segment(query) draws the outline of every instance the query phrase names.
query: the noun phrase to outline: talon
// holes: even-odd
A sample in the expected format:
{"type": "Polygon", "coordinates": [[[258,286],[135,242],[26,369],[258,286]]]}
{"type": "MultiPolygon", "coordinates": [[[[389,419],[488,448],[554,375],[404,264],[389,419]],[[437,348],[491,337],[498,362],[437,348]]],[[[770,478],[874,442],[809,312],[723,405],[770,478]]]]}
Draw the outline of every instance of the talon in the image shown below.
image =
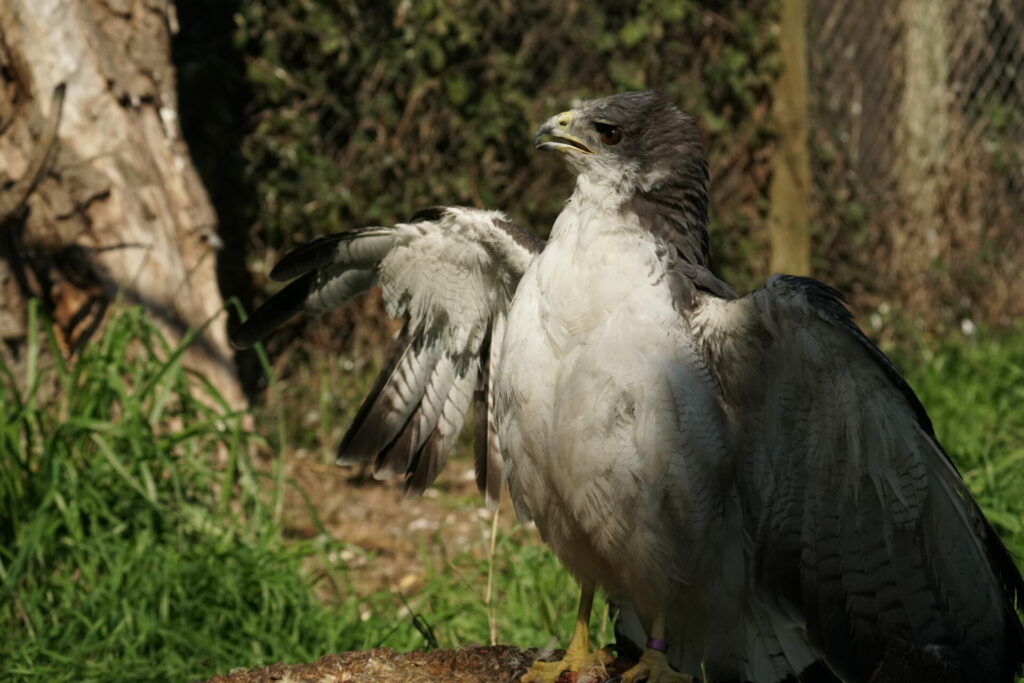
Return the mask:
{"type": "Polygon", "coordinates": [[[606,666],[615,659],[610,653],[603,649],[586,652],[578,652],[570,648],[561,660],[551,662],[539,661],[534,663],[526,673],[519,679],[523,683],[558,683],[563,673],[567,672],[584,673],[603,673],[606,666]]]}
{"type": "Polygon", "coordinates": [[[623,674],[621,679],[622,683],[636,683],[644,679],[649,683],[693,683],[693,678],[688,675],[682,674],[672,669],[669,664],[665,652],[648,648],[644,652],[639,662],[623,674]]]}
{"type": "MultiPolygon", "coordinates": [[[[555,662],[535,662],[521,678],[521,683],[557,683],[564,672],[603,674],[605,667],[613,661],[614,657],[604,649],[590,650],[588,628],[593,598],[593,585],[585,584],[582,588],[576,622],[570,642],[562,659],[555,662]]],[[[576,681],[581,680],[578,675],[576,681]]]]}

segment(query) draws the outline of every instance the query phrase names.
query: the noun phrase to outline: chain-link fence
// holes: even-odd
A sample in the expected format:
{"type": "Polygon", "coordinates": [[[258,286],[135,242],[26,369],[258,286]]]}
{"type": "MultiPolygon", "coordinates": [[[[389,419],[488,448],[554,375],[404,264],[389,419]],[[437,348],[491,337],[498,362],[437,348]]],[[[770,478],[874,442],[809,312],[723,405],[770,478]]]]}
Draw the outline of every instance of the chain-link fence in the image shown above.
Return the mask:
{"type": "Polygon", "coordinates": [[[1019,0],[878,0],[873,2],[808,0],[808,39],[817,253],[829,277],[852,289],[860,302],[887,310],[902,309],[929,326],[956,321],[970,331],[975,320],[1009,324],[1024,311],[1024,243],[1021,232],[1024,209],[1024,3],[1019,0]]]}

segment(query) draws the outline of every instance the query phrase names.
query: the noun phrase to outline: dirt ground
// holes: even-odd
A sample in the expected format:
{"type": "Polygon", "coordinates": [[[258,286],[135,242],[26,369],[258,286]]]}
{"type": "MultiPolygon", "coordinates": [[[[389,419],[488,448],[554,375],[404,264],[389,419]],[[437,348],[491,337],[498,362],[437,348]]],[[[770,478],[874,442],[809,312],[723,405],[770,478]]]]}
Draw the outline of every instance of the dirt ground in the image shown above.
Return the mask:
{"type": "MultiPolygon", "coordinates": [[[[434,486],[420,497],[406,499],[401,477],[376,482],[368,471],[319,463],[314,457],[301,455],[286,460],[285,472],[306,495],[290,488],[286,498],[285,535],[311,538],[318,534],[307,506],[313,505],[322,524],[334,538],[343,539],[352,549],[343,551],[341,559],[349,569],[349,575],[357,592],[367,594],[380,590],[409,594],[416,591],[425,578],[424,560],[443,567],[448,559],[464,552],[482,555],[486,552],[492,521],[492,513],[486,509],[477,491],[471,461],[456,459],[443,470],[434,486]]],[[[499,526],[507,530],[516,522],[508,500],[503,500],[499,513],[499,526]]]]}

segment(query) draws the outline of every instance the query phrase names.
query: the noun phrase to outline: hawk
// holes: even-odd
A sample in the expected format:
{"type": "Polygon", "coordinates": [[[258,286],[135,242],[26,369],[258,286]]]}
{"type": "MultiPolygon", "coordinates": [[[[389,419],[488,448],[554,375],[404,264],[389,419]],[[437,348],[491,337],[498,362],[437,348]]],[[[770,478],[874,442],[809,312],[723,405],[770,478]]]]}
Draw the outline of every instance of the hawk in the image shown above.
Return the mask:
{"type": "Polygon", "coordinates": [[[239,347],[257,342],[299,309],[321,313],[378,284],[389,314],[405,321],[393,353],[338,449],[340,464],[373,461],[377,476],[405,475],[408,492],[422,492],[436,477],[474,403],[476,479],[488,505],[497,502],[504,481],[520,518],[530,521],[582,587],[577,622],[563,660],[535,664],[523,681],[555,681],[563,673],[605,663],[610,655],[587,642],[593,591],[601,589],[622,608],[620,630],[627,641],[647,645],[624,681],[865,681],[901,668],[915,672],[915,680],[1011,681],[1024,656],[1024,632],[1016,610],[1024,593],[1022,576],[936,438],[925,409],[893,365],[855,324],[840,292],[812,279],[781,275],[742,298],[711,272],[708,236],[708,168],[697,125],[666,98],[653,92],[631,92],[585,102],[544,122],[535,147],[560,154],[576,174],[576,186],[544,243],[497,212],[455,207],[432,208],[392,227],[372,227],[318,238],[284,257],[270,276],[291,282],[262,306],[233,335],[239,347]]]}

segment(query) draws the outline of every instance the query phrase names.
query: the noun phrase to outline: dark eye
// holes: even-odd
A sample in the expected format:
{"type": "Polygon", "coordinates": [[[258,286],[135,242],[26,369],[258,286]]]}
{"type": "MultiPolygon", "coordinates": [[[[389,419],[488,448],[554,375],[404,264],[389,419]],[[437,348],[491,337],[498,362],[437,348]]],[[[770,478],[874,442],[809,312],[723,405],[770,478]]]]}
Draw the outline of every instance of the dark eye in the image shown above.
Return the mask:
{"type": "Polygon", "coordinates": [[[595,123],[595,128],[598,133],[600,138],[603,143],[610,146],[618,144],[622,138],[622,132],[620,128],[611,124],[595,123]]]}

